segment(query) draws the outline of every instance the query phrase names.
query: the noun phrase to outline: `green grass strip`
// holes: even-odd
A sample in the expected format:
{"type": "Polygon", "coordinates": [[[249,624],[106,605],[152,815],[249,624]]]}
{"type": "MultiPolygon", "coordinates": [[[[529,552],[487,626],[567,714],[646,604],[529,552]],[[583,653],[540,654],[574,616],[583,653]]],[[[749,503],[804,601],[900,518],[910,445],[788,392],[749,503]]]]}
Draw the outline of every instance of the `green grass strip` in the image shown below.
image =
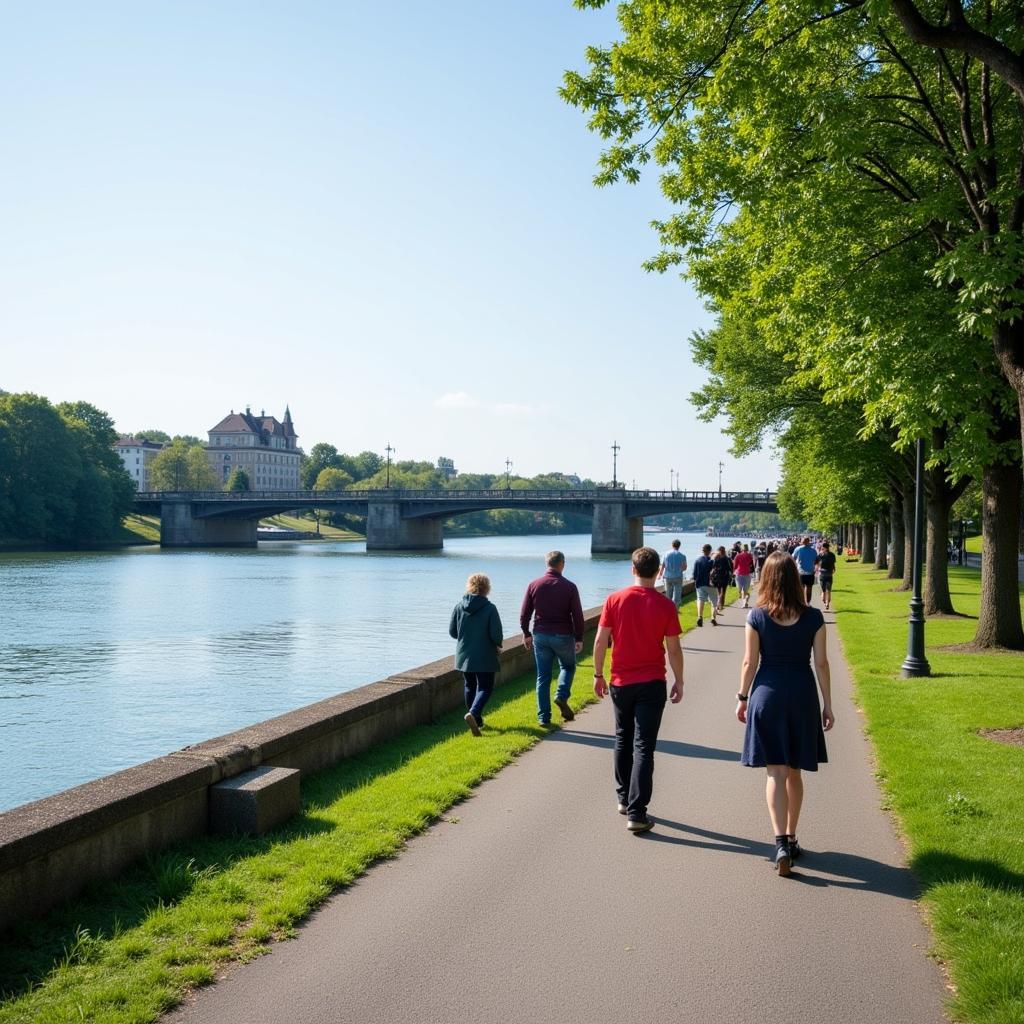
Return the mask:
{"type": "MultiPolygon", "coordinates": [[[[113,882],[95,886],[79,901],[5,936],[0,949],[0,1024],[52,1024],[83,1021],[123,1024],[148,1023],[179,1002],[187,990],[210,982],[225,964],[263,954],[274,940],[293,936],[295,925],[334,892],[354,881],[376,861],[397,855],[407,840],[444,816],[452,806],[547,734],[537,724],[533,676],[523,676],[498,688],[486,711],[487,727],[479,740],[468,733],[460,710],[302,781],[302,812],[285,827],[261,839],[206,837],[147,860],[113,882]]],[[[579,662],[571,703],[576,710],[594,701],[592,663],[587,657],[579,662]]],[[[680,613],[685,630],[696,621],[691,598],[680,613]]],[[[444,819],[457,828],[456,816],[444,819]]]]}
{"type": "MultiPolygon", "coordinates": [[[[836,576],[835,604],[839,630],[877,755],[881,784],[907,838],[911,866],[922,886],[924,903],[935,932],[937,956],[944,962],[955,990],[949,1006],[955,1019],[976,1024],[1024,1024],[1024,748],[1000,744],[979,735],[979,729],[1024,726],[1024,657],[1017,654],[946,652],[940,648],[971,641],[975,618],[930,619],[925,628],[932,677],[902,681],[898,673],[907,649],[908,593],[893,591],[894,582],[869,566],[842,563],[836,576]]],[[[967,617],[978,615],[980,580],[978,572],[950,567],[950,584],[955,608],[967,617]]]]}

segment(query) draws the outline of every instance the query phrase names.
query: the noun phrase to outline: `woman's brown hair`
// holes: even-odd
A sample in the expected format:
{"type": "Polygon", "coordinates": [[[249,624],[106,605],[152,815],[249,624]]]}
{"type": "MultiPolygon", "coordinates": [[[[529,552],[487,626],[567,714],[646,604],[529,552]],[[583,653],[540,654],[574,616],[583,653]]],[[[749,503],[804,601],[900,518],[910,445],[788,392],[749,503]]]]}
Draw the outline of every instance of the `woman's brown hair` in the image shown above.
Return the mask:
{"type": "Polygon", "coordinates": [[[775,551],[766,559],[758,585],[758,593],[757,606],[764,608],[769,616],[776,619],[786,619],[800,615],[807,606],[796,563],[786,551],[775,551]]]}

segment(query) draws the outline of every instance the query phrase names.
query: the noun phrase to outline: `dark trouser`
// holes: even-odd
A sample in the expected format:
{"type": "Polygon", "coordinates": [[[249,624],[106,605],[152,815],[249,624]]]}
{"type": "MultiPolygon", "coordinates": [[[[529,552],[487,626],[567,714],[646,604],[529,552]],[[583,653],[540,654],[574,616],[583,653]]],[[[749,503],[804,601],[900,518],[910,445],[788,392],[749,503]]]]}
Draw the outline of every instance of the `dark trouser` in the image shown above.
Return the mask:
{"type": "Polygon", "coordinates": [[[492,694],[494,686],[495,672],[464,672],[464,692],[466,708],[474,715],[478,725],[483,725],[482,713],[485,706],[492,694]]]}
{"type": "Polygon", "coordinates": [[[610,687],[616,727],[615,750],[615,779],[619,802],[627,805],[627,815],[630,820],[644,820],[652,794],[655,746],[666,701],[666,683],[663,679],[642,683],[610,687]]]}

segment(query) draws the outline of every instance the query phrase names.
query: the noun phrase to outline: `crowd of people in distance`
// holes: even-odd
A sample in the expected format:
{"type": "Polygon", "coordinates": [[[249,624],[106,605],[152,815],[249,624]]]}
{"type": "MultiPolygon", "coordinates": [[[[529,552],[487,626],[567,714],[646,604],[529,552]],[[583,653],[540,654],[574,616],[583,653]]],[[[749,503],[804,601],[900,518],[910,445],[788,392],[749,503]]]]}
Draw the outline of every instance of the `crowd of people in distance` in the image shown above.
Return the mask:
{"type": "MultiPolygon", "coordinates": [[[[824,735],[834,724],[824,616],[811,603],[815,579],[821,584],[824,609],[829,610],[836,559],[828,540],[805,537],[734,543],[731,552],[705,544],[693,567],[699,627],[708,605],[712,626],[725,608],[729,585],[737,586],[741,608],[749,609],[735,715],[745,728],[740,764],[767,769],[766,800],[776,842],[774,865],[780,876],[789,874],[792,861],[802,854],[796,832],[803,798],[802,771],[815,771],[827,758],[824,735]],[[757,601],[751,609],[751,587],[757,582],[757,601]]],[[[663,559],[652,547],[639,547],[632,555],[633,584],[606,597],[593,648],[595,695],[611,698],[615,724],[614,775],[618,809],[631,833],[644,833],[655,826],[647,811],[653,794],[654,754],[665,705],[683,700],[684,665],[679,614],[688,563],[677,539],[663,559]],[[609,677],[604,674],[609,650],[611,655],[609,677]]],[[[550,728],[553,703],[566,723],[575,718],[569,699],[585,628],[579,589],[564,575],[565,555],[555,550],[546,555],[546,572],[527,586],[519,614],[525,647],[535,656],[538,723],[550,728]],[[558,676],[553,702],[550,685],[557,665],[558,676]]],[[[466,724],[475,737],[483,734],[485,709],[494,687],[504,635],[497,608],[487,599],[492,585],[486,575],[476,572],[467,579],[466,592],[451,613],[449,633],[456,642],[455,666],[464,676],[466,724]]]]}

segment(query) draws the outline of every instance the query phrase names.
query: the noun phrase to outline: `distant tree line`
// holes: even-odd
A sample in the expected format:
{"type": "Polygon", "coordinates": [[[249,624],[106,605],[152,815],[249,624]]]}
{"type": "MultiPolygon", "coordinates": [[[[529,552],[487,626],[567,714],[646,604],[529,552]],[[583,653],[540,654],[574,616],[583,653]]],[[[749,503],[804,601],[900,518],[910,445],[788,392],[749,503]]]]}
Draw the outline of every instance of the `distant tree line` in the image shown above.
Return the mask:
{"type": "MultiPolygon", "coordinates": [[[[379,455],[368,450],[356,455],[341,454],[334,445],[319,443],[312,447],[300,470],[300,478],[305,488],[326,491],[381,488],[477,490],[509,487],[514,490],[533,489],[591,489],[599,485],[590,479],[574,483],[561,473],[548,473],[529,478],[503,473],[462,473],[451,479],[432,462],[407,460],[392,462],[389,468],[379,455]]],[[[591,519],[581,515],[509,510],[491,510],[461,515],[445,523],[446,532],[452,535],[557,533],[588,532],[591,519]]],[[[363,517],[330,514],[329,521],[360,531],[366,529],[363,517]]]]}
{"type": "Polygon", "coordinates": [[[116,537],[123,519],[132,509],[134,486],[113,446],[118,436],[109,415],[85,401],[52,404],[44,397],[25,393],[0,395],[0,539],[59,544],[108,541],[116,537]]]}

